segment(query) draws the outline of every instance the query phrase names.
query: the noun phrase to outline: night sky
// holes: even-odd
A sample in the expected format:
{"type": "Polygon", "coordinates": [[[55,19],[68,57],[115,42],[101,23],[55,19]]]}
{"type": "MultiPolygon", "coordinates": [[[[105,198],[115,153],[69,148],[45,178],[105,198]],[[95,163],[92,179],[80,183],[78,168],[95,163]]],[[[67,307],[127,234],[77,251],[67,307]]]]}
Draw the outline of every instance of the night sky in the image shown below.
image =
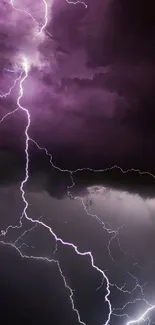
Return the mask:
{"type": "Polygon", "coordinates": [[[134,325],[155,325],[155,153],[154,149],[155,133],[155,6],[153,1],[127,0],[88,0],[83,1],[55,0],[0,0],[0,7],[0,313],[3,325],[17,324],[40,325],[134,325]]]}

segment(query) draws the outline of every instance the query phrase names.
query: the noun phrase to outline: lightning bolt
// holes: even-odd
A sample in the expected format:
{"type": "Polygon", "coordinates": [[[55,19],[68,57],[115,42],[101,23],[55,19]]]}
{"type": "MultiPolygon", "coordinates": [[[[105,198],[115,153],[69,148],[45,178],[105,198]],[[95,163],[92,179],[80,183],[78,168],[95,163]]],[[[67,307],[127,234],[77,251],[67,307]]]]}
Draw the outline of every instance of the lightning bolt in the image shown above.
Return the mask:
{"type": "MultiPolygon", "coordinates": [[[[24,56],[22,65],[23,69],[23,76],[20,81],[19,91],[19,95],[17,99],[17,105],[19,110],[23,111],[26,116],[27,124],[26,123],[25,134],[25,152],[26,160],[25,173],[25,177],[23,181],[21,182],[20,189],[24,206],[23,212],[20,219],[20,228],[22,225],[22,221],[23,217],[35,224],[36,225],[27,231],[26,231],[16,240],[14,244],[12,244],[8,243],[13,247],[19,252],[21,257],[30,258],[43,259],[44,261],[53,262],[57,263],[58,268],[65,285],[65,287],[69,290],[70,294],[70,299],[73,311],[76,312],[79,323],[83,325],[87,325],[85,323],[81,321],[79,311],[75,308],[73,298],[73,291],[70,286],[68,286],[67,282],[64,275],[63,275],[59,262],[56,260],[50,260],[45,257],[44,258],[40,257],[27,256],[22,254],[20,250],[21,246],[17,248],[16,244],[22,236],[24,236],[26,232],[31,231],[38,224],[42,225],[43,227],[47,228],[54,237],[57,242],[61,242],[64,246],[65,245],[72,247],[78,254],[83,256],[88,255],[90,256],[93,267],[95,267],[98,271],[99,269],[94,265],[94,261],[93,257],[90,252],[80,253],[77,248],[76,246],[71,243],[63,241],[62,239],[57,237],[50,227],[49,227],[44,223],[38,220],[39,219],[35,220],[33,219],[28,217],[27,212],[28,207],[29,205],[25,197],[25,193],[24,186],[27,182],[29,178],[29,142],[30,138],[28,133],[31,122],[30,114],[28,110],[21,104],[21,99],[23,98],[24,92],[23,86],[25,81],[28,77],[29,66],[26,56],[25,58],[24,56]]],[[[4,237],[6,235],[10,227],[10,225],[6,231],[2,231],[1,233],[4,237]]],[[[108,288],[108,294],[107,292],[106,300],[110,303],[108,299],[108,296],[110,292],[108,288]]],[[[5,242],[1,240],[1,243],[5,244],[5,242]]],[[[18,228],[18,226],[14,226],[16,227],[11,227],[12,228],[18,228]]],[[[3,118],[3,121],[5,117],[6,119],[6,114],[3,118]]],[[[10,113],[11,115],[14,111],[10,113]]],[[[101,271],[104,276],[104,274],[101,270],[101,271]]]]}
{"type": "Polygon", "coordinates": [[[43,25],[40,30],[39,34],[41,34],[46,27],[48,22],[48,17],[47,19],[48,11],[48,6],[46,0],[43,0],[45,7],[45,21],[43,25]]]}
{"type": "Polygon", "coordinates": [[[19,12],[24,13],[31,17],[31,18],[34,22],[35,24],[39,24],[36,20],[31,14],[31,12],[30,14],[27,10],[18,8],[14,5],[14,0],[10,0],[10,4],[14,10],[19,11],[17,12],[21,13],[19,12]]]}
{"type": "Polygon", "coordinates": [[[19,110],[19,108],[16,108],[16,109],[10,112],[9,112],[2,117],[0,121],[0,123],[4,121],[7,117],[13,114],[19,110]]]}
{"type": "MultiPolygon", "coordinates": [[[[26,58],[24,56],[23,63],[24,75],[21,80],[20,83],[20,89],[19,96],[17,100],[17,106],[25,113],[27,121],[27,124],[25,130],[25,152],[26,160],[25,173],[25,177],[21,184],[20,189],[22,194],[22,198],[25,206],[21,217],[21,218],[20,222],[24,216],[28,221],[30,221],[33,223],[42,225],[43,227],[48,229],[57,242],[59,242],[64,245],[67,246],[72,247],[77,254],[83,256],[89,256],[91,263],[92,267],[102,274],[101,275],[105,278],[105,279],[107,283],[107,293],[105,297],[105,301],[108,303],[109,307],[109,311],[108,318],[105,324],[106,325],[108,325],[112,311],[112,309],[110,301],[108,298],[110,293],[109,286],[109,280],[104,271],[97,267],[94,262],[94,258],[91,252],[80,252],[77,247],[77,246],[72,243],[65,241],[57,236],[53,231],[51,228],[41,221],[30,218],[27,214],[27,210],[29,205],[25,197],[25,193],[24,186],[27,182],[29,178],[29,142],[30,138],[28,132],[30,127],[31,121],[30,114],[28,110],[29,109],[24,108],[21,103],[21,99],[23,98],[24,92],[23,87],[24,83],[28,76],[28,63],[26,58]]],[[[84,324],[83,321],[82,324],[84,324]]]]}
{"type": "MultiPolygon", "coordinates": [[[[134,171],[140,174],[148,174],[155,179],[153,174],[146,172],[141,172],[140,170],[130,169],[125,171],[120,167],[116,165],[106,169],[96,170],[89,168],[82,168],[74,170],[74,171],[62,169],[54,165],[52,160],[52,156],[46,149],[39,146],[38,143],[29,136],[29,131],[31,124],[31,117],[28,109],[23,106],[22,102],[24,98],[24,84],[28,78],[30,69],[28,59],[25,55],[22,59],[21,68],[16,71],[14,70],[4,69],[10,72],[16,72],[21,71],[20,76],[15,79],[13,86],[4,94],[0,95],[0,98],[7,98],[11,93],[19,80],[19,95],[17,99],[17,108],[7,114],[0,120],[0,124],[9,116],[19,110],[23,112],[26,118],[26,126],[24,131],[25,137],[25,176],[20,185],[21,196],[24,206],[20,219],[19,225],[13,226],[9,225],[6,230],[1,230],[1,236],[5,237],[7,234],[10,228],[22,228],[22,223],[23,217],[34,226],[23,232],[13,243],[6,243],[3,239],[0,243],[11,246],[19,253],[22,258],[27,258],[41,260],[50,263],[56,263],[65,287],[69,291],[69,295],[72,309],[76,314],[80,324],[85,325],[87,324],[81,320],[79,312],[75,307],[74,302],[74,293],[72,289],[68,284],[61,268],[59,261],[54,259],[49,259],[46,257],[38,256],[40,257],[26,255],[21,252],[21,248],[24,243],[19,246],[17,246],[20,239],[24,237],[27,233],[32,231],[39,225],[49,231],[49,232],[55,240],[57,250],[57,244],[60,243],[64,246],[71,247],[77,255],[81,256],[88,257],[92,268],[101,274],[102,280],[101,286],[96,289],[99,290],[105,281],[106,283],[106,294],[104,299],[108,306],[108,313],[105,325],[109,325],[111,320],[112,315],[119,317],[125,316],[129,319],[131,317],[126,314],[117,314],[118,309],[122,311],[130,304],[134,304],[137,300],[144,300],[149,307],[144,311],[140,317],[135,320],[129,320],[125,325],[129,325],[138,323],[144,320],[153,309],[155,309],[155,305],[149,304],[144,297],[143,299],[137,298],[132,301],[127,302],[122,308],[113,309],[110,300],[110,287],[115,286],[119,291],[131,294],[139,287],[143,297],[143,289],[137,282],[133,290],[129,291],[125,289],[125,285],[121,287],[111,283],[105,272],[96,265],[94,257],[91,251],[80,251],[74,243],[67,241],[58,236],[47,224],[39,219],[36,219],[29,217],[27,212],[29,204],[26,198],[25,186],[29,179],[29,142],[35,143],[39,150],[44,150],[46,154],[50,159],[51,166],[62,172],[68,172],[71,180],[71,184],[68,188],[68,197],[76,200],[80,200],[84,209],[88,216],[95,218],[108,233],[111,237],[107,246],[111,259],[115,262],[111,254],[110,247],[112,240],[118,236],[119,232],[123,225],[118,229],[114,230],[106,226],[106,225],[97,215],[90,212],[85,204],[84,199],[78,196],[73,196],[71,192],[72,188],[75,186],[74,177],[75,173],[86,170],[94,172],[98,172],[109,171],[116,168],[120,170],[123,173],[134,171]]],[[[48,6],[46,0],[43,0],[45,8],[44,23],[36,36],[42,33],[46,29],[48,22],[48,6]]],[[[40,25],[33,16],[29,12],[24,9],[19,9],[14,5],[14,1],[10,0],[10,4],[14,10],[25,13],[30,16],[37,25],[40,25]]],[[[87,4],[82,1],[76,1],[76,2],[65,0],[69,4],[83,4],[87,9],[87,4]]]]}
{"type": "MultiPolygon", "coordinates": [[[[103,271],[98,267],[95,265],[94,258],[91,252],[80,252],[77,247],[77,246],[72,243],[65,241],[61,238],[60,238],[55,234],[51,228],[41,221],[30,218],[27,214],[27,210],[29,205],[27,200],[26,200],[24,187],[27,182],[29,178],[29,141],[30,139],[29,134],[29,130],[31,122],[31,119],[29,111],[21,104],[21,100],[23,99],[24,91],[24,83],[27,78],[28,78],[29,66],[28,61],[26,57],[23,57],[22,67],[23,71],[22,70],[22,75],[19,86],[19,95],[17,99],[17,105],[20,110],[23,111],[26,117],[27,122],[25,130],[25,155],[26,159],[25,172],[25,177],[23,181],[21,183],[20,188],[22,199],[24,204],[24,208],[20,219],[20,226],[22,226],[22,221],[23,217],[29,221],[33,223],[42,225],[43,227],[48,229],[55,239],[56,242],[60,242],[63,245],[73,248],[76,253],[81,256],[88,256],[90,259],[91,264],[94,269],[101,273],[102,277],[104,277],[107,283],[106,290],[107,288],[107,293],[105,296],[105,300],[108,304],[109,308],[109,312],[107,320],[105,324],[106,325],[108,325],[112,311],[111,303],[110,302],[109,298],[108,298],[110,294],[109,285],[109,280],[104,271],[103,271]]],[[[72,307],[74,311],[76,311],[78,318],[79,322],[84,325],[86,324],[82,322],[81,322],[79,313],[76,308],[75,310],[73,299],[72,300],[73,293],[72,289],[68,286],[67,286],[71,293],[70,298],[72,303],[72,307]]],[[[42,32],[45,27],[47,23],[47,6],[45,6],[46,8],[45,19],[45,23],[41,30],[42,32]]],[[[65,278],[62,273],[62,272],[59,265],[59,269],[62,276],[64,280],[66,286],[65,278]]],[[[8,227],[7,230],[2,232],[2,235],[6,235],[8,231],[8,227]]],[[[13,2],[11,2],[12,7],[17,10],[19,9],[15,8],[13,2]]],[[[9,93],[10,94],[13,88],[10,88],[9,93]]],[[[13,247],[17,247],[14,244],[13,247]]],[[[45,0],[44,3],[46,4],[45,0]]]]}
{"type": "Polygon", "coordinates": [[[8,92],[5,93],[0,95],[0,98],[7,98],[11,93],[14,88],[19,80],[21,79],[21,74],[20,76],[16,78],[13,84],[9,89],[8,92]]]}
{"type": "Polygon", "coordinates": [[[67,0],[65,1],[69,4],[78,5],[76,4],[81,4],[86,8],[89,6],[83,1],[78,0],[80,1],[74,1],[76,2],[67,0]]]}
{"type": "MultiPolygon", "coordinates": [[[[38,36],[43,33],[44,29],[50,36],[52,36],[46,28],[48,23],[48,5],[46,0],[42,0],[44,4],[45,10],[44,19],[44,23],[43,23],[41,28],[40,29],[40,30],[36,36],[38,36]]],[[[19,12],[25,13],[26,14],[31,17],[31,18],[34,22],[36,24],[39,26],[40,25],[30,12],[24,9],[17,8],[14,4],[14,0],[10,0],[10,3],[13,9],[19,12]]],[[[73,5],[81,4],[86,8],[89,6],[83,1],[77,0],[79,1],[75,1],[77,2],[67,0],[65,1],[69,4],[75,4],[73,5]]]]}
{"type": "Polygon", "coordinates": [[[27,182],[29,178],[29,151],[28,153],[29,147],[29,137],[28,133],[31,121],[29,111],[20,104],[22,103],[20,103],[24,93],[23,86],[24,81],[25,81],[28,76],[28,63],[26,58],[24,56],[23,63],[24,75],[20,82],[20,89],[19,96],[17,100],[17,104],[20,109],[25,113],[27,121],[27,123],[25,131],[25,140],[26,138],[25,145],[26,164],[25,169],[25,178],[22,182],[20,188],[22,195],[23,203],[24,201],[25,205],[23,212],[22,217],[24,216],[27,217],[26,211],[28,207],[28,203],[26,199],[25,200],[25,195],[24,186],[27,182]]]}
{"type": "Polygon", "coordinates": [[[129,325],[138,323],[144,320],[146,315],[148,315],[149,312],[155,309],[155,305],[153,305],[150,307],[144,312],[143,313],[138,319],[134,320],[132,320],[126,323],[128,324],[125,325],[129,325]]]}

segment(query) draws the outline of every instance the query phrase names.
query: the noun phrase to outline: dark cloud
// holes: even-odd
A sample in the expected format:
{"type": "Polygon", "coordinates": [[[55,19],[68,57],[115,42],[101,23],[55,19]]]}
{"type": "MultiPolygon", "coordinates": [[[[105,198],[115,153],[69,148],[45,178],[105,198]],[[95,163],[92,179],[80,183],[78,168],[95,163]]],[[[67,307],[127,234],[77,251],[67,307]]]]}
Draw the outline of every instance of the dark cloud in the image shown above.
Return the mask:
{"type": "MultiPolygon", "coordinates": [[[[80,171],[75,171],[72,175],[75,185],[70,189],[73,196],[81,195],[84,196],[88,194],[87,188],[94,186],[100,186],[115,190],[126,191],[131,194],[137,194],[144,198],[154,197],[155,183],[154,176],[148,172],[141,173],[141,171],[137,170],[126,171],[122,172],[120,168],[116,166],[116,167],[101,171],[95,170],[95,171],[85,168],[80,171]]],[[[48,192],[51,197],[59,199],[66,197],[69,188],[72,184],[71,173],[63,170],[65,170],[65,166],[60,166],[63,168],[61,172],[53,154],[53,164],[59,168],[53,167],[50,162],[50,157],[46,156],[45,152],[38,149],[34,149],[32,144],[30,144],[30,149],[29,180],[27,186],[27,190],[31,192],[32,191],[40,192],[44,191],[48,192]]],[[[25,153],[21,153],[20,151],[8,151],[3,149],[0,153],[0,180],[1,188],[8,188],[15,185],[19,187],[20,183],[23,179],[25,174],[25,153]]],[[[66,168],[70,162],[66,159],[66,168]]],[[[72,165],[70,165],[71,169],[72,165]]]]}

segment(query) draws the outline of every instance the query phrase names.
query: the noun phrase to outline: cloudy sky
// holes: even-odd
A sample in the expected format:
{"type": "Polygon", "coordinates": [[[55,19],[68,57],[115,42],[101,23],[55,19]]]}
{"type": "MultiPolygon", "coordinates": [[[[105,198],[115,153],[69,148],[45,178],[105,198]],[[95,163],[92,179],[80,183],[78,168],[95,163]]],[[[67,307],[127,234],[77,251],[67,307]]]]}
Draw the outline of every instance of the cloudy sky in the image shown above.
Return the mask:
{"type": "Polygon", "coordinates": [[[153,325],[155,321],[155,258],[154,254],[155,240],[154,232],[155,222],[155,168],[154,145],[155,63],[155,14],[153,1],[93,0],[78,1],[58,0],[5,0],[0,2],[0,232],[0,275],[1,315],[4,319],[3,323],[9,325],[10,321],[16,324],[26,323],[40,325],[60,324],[104,325],[127,325],[134,324],[153,325]]]}

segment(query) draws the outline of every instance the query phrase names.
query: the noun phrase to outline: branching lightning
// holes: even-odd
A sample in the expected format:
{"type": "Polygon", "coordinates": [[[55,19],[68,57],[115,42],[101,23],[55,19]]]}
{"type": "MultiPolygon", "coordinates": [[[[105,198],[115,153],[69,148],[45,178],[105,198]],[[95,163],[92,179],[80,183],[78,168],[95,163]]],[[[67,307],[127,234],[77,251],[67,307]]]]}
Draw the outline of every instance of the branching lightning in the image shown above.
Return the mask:
{"type": "MultiPolygon", "coordinates": [[[[90,168],[83,168],[74,170],[74,171],[62,169],[54,165],[52,155],[44,148],[40,147],[38,143],[28,135],[31,124],[31,117],[28,109],[24,107],[23,100],[24,102],[24,85],[29,76],[29,71],[31,68],[27,57],[23,55],[21,66],[18,70],[5,69],[7,72],[14,73],[20,71],[20,75],[15,80],[13,84],[8,91],[0,96],[0,98],[7,98],[11,93],[18,81],[19,83],[19,95],[17,99],[17,108],[3,116],[0,122],[1,123],[9,116],[20,110],[25,115],[26,121],[26,126],[24,131],[25,135],[25,176],[20,185],[21,195],[24,207],[20,218],[19,225],[14,226],[9,225],[6,230],[1,231],[1,237],[3,237],[2,244],[11,246],[19,253],[22,258],[27,258],[41,260],[51,263],[56,263],[60,274],[64,284],[69,293],[72,310],[76,313],[79,324],[86,325],[81,319],[79,311],[75,308],[74,301],[74,293],[72,289],[68,284],[61,268],[59,261],[54,259],[49,259],[46,257],[39,256],[39,257],[26,255],[21,252],[22,246],[27,244],[23,242],[20,246],[18,243],[28,232],[32,232],[38,225],[48,230],[49,232],[55,240],[56,244],[56,250],[59,243],[72,249],[78,255],[88,257],[93,269],[101,274],[102,280],[102,284],[96,289],[98,290],[102,287],[103,283],[106,283],[106,293],[104,300],[108,306],[108,312],[107,319],[104,325],[109,325],[111,320],[111,316],[120,317],[125,317],[130,320],[125,323],[125,325],[138,324],[147,317],[148,323],[150,323],[149,314],[155,307],[155,305],[152,305],[145,299],[143,291],[143,286],[140,286],[137,279],[133,277],[136,281],[135,287],[130,291],[126,289],[125,290],[126,284],[121,287],[111,283],[106,273],[96,265],[94,256],[91,251],[80,251],[75,244],[57,236],[50,226],[49,226],[39,218],[40,219],[35,219],[28,216],[28,210],[29,204],[26,198],[25,186],[29,179],[29,143],[31,142],[35,144],[39,150],[43,150],[49,158],[52,167],[60,171],[69,173],[71,181],[71,185],[68,188],[68,197],[76,200],[80,200],[84,209],[88,216],[95,218],[105,231],[109,234],[110,238],[107,247],[111,260],[115,263],[110,250],[110,246],[113,239],[114,239],[119,235],[119,231],[123,226],[119,227],[118,229],[114,230],[109,227],[95,214],[91,213],[82,197],[75,196],[70,192],[75,185],[74,178],[75,173],[85,170],[85,169],[94,172],[101,172],[117,168],[121,170],[122,173],[126,173],[130,171],[135,171],[141,174],[148,174],[152,177],[155,178],[153,174],[133,169],[127,170],[125,171],[117,165],[103,170],[94,170],[90,168]],[[113,308],[110,299],[110,288],[114,287],[123,293],[131,295],[138,287],[140,290],[141,298],[137,298],[132,301],[128,301],[122,308],[113,308]],[[148,308],[144,311],[142,313],[140,317],[134,320],[126,313],[123,312],[129,304],[133,304],[141,299],[146,303],[148,308]],[[10,228],[22,228],[23,217],[32,224],[32,227],[25,231],[12,243],[5,242],[4,240],[10,228]],[[116,313],[122,310],[122,313],[116,313]]],[[[37,35],[42,34],[47,27],[48,21],[48,8],[47,1],[43,0],[45,10],[44,13],[44,21],[37,35]]],[[[25,13],[30,16],[37,26],[39,25],[36,19],[27,10],[18,8],[14,5],[14,1],[10,0],[10,3],[13,9],[20,12],[25,13]]],[[[87,9],[87,4],[82,1],[73,1],[65,0],[69,4],[83,4],[87,9]]]]}
{"type": "Polygon", "coordinates": [[[35,18],[31,15],[31,13],[24,9],[17,8],[14,4],[14,0],[10,0],[10,3],[13,9],[19,12],[27,14],[29,17],[30,15],[30,17],[34,22],[35,24],[39,24],[38,23],[35,18]]]}

